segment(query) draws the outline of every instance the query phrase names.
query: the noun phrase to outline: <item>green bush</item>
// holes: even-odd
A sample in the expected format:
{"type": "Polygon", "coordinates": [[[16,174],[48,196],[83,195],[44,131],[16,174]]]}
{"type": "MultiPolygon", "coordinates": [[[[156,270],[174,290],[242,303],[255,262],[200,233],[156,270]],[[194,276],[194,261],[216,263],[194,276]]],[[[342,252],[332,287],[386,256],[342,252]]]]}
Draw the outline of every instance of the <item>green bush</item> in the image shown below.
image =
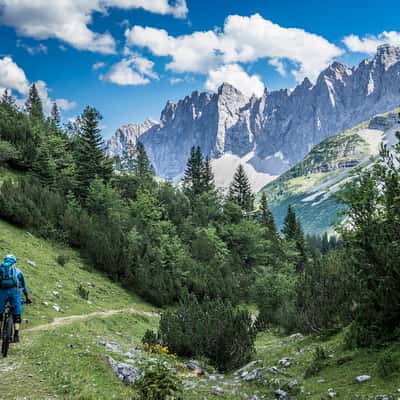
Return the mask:
{"type": "Polygon", "coordinates": [[[295,305],[296,295],[296,278],[293,274],[281,272],[270,271],[256,282],[254,293],[255,301],[259,311],[257,325],[260,329],[269,326],[278,326],[283,328],[287,331],[294,330],[296,323],[295,305]]]}
{"type": "Polygon", "coordinates": [[[81,284],[80,284],[77,289],[78,294],[81,298],[85,300],[89,300],[89,290],[86,288],[81,284]]]}
{"type": "Polygon", "coordinates": [[[182,385],[174,370],[170,369],[167,364],[160,361],[157,361],[156,363],[149,365],[146,369],[142,378],[135,384],[138,391],[140,400],[179,400],[183,399],[182,394],[182,385]]]}
{"type": "Polygon", "coordinates": [[[56,261],[60,266],[65,266],[69,261],[69,256],[68,256],[64,254],[61,254],[57,256],[56,261]]]}
{"type": "Polygon", "coordinates": [[[389,377],[395,372],[399,370],[400,366],[399,360],[388,350],[379,356],[379,357],[376,364],[376,368],[378,373],[381,378],[385,378],[389,377]]]}
{"type": "Polygon", "coordinates": [[[326,367],[327,360],[328,358],[326,353],[323,347],[319,346],[315,349],[315,350],[313,359],[311,363],[307,368],[305,371],[304,375],[305,379],[316,375],[326,367]]]}
{"type": "Polygon", "coordinates": [[[145,345],[152,346],[154,346],[159,343],[159,339],[157,333],[152,330],[148,329],[147,329],[142,339],[142,343],[145,345]]]}
{"type": "Polygon", "coordinates": [[[249,361],[254,352],[254,344],[256,332],[252,324],[251,315],[246,311],[236,309],[230,303],[226,303],[221,300],[206,300],[200,304],[194,296],[187,296],[175,311],[168,311],[162,314],[159,333],[162,344],[167,345],[171,352],[184,356],[206,356],[214,366],[222,371],[231,370],[240,366],[249,361]]]}

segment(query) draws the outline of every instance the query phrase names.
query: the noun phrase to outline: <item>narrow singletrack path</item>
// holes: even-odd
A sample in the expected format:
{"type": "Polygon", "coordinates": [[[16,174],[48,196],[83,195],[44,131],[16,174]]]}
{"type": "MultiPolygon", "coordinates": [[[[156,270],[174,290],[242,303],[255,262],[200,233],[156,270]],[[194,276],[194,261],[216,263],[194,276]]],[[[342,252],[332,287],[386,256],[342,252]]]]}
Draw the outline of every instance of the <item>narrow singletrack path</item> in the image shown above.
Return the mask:
{"type": "Polygon", "coordinates": [[[98,311],[88,314],[72,315],[64,317],[59,317],[55,318],[53,322],[48,323],[23,330],[26,332],[45,331],[49,330],[70,324],[76,321],[84,320],[89,319],[93,317],[109,317],[114,315],[123,313],[127,312],[133,314],[145,316],[150,317],[159,317],[159,313],[153,312],[140,310],[133,308],[125,308],[121,309],[109,310],[102,311],[98,311]]]}

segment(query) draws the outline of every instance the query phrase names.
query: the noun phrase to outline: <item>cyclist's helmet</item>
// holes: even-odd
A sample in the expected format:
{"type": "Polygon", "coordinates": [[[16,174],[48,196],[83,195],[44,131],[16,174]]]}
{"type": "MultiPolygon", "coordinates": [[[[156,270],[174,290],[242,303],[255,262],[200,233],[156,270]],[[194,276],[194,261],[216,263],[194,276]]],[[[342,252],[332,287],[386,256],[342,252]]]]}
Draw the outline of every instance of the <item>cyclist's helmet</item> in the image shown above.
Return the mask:
{"type": "Polygon", "coordinates": [[[10,254],[8,254],[7,256],[6,254],[6,258],[5,256],[4,262],[12,263],[13,264],[17,263],[17,259],[14,255],[10,254]]]}

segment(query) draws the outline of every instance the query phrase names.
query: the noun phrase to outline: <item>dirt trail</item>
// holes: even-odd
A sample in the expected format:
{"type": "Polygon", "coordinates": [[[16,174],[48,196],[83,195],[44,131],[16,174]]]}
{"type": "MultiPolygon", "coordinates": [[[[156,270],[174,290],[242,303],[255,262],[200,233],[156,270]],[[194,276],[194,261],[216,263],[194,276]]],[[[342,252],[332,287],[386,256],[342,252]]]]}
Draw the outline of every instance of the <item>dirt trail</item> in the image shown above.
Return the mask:
{"type": "Polygon", "coordinates": [[[48,330],[62,326],[81,320],[85,320],[94,317],[109,317],[118,314],[122,313],[127,312],[138,315],[141,315],[149,317],[158,317],[159,313],[144,311],[133,308],[125,308],[123,309],[110,310],[102,311],[98,311],[91,313],[87,314],[75,315],[68,316],[55,318],[53,322],[37,326],[24,330],[25,332],[44,331],[48,330]]]}

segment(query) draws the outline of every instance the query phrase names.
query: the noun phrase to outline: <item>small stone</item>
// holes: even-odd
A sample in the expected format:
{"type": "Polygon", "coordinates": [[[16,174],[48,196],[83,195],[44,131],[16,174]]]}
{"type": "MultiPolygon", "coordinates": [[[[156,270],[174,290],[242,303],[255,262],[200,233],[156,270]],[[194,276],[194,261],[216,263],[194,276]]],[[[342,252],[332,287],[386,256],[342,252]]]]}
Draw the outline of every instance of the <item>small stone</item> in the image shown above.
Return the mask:
{"type": "Polygon", "coordinates": [[[278,361],[278,364],[284,367],[289,367],[290,365],[290,359],[287,357],[283,358],[278,361]]]}
{"type": "Polygon", "coordinates": [[[299,382],[296,380],[292,380],[294,381],[289,382],[287,386],[288,386],[289,389],[293,389],[294,387],[299,385],[299,382]]]}
{"type": "Polygon", "coordinates": [[[332,391],[328,391],[328,396],[329,398],[333,398],[336,397],[336,393],[332,391]]]}
{"type": "Polygon", "coordinates": [[[118,378],[126,384],[131,385],[135,383],[141,376],[141,374],[139,370],[133,366],[115,361],[112,357],[107,357],[107,359],[112,369],[118,378]]]}
{"type": "Polygon", "coordinates": [[[49,304],[47,301],[43,301],[42,304],[46,306],[50,305],[49,304]]]}
{"type": "Polygon", "coordinates": [[[53,291],[52,293],[54,297],[59,298],[60,297],[60,293],[57,291],[53,291]]]}
{"type": "Polygon", "coordinates": [[[31,260],[27,259],[27,264],[33,267],[36,267],[37,266],[36,262],[35,262],[31,260]]]}
{"type": "Polygon", "coordinates": [[[362,383],[367,381],[371,379],[372,378],[368,375],[361,375],[357,377],[356,380],[357,383],[362,383]]]}
{"type": "Polygon", "coordinates": [[[275,396],[276,396],[278,400],[286,400],[286,395],[287,395],[285,391],[281,389],[279,389],[275,391],[275,396]]]}
{"type": "Polygon", "coordinates": [[[300,333],[296,333],[291,335],[290,334],[289,338],[295,340],[299,340],[304,339],[304,335],[303,335],[300,333]]]}
{"type": "Polygon", "coordinates": [[[198,361],[194,360],[190,360],[187,365],[187,368],[194,371],[200,369],[201,369],[201,368],[198,361]]]}
{"type": "Polygon", "coordinates": [[[59,283],[55,286],[59,289],[61,289],[63,286],[59,283]]]}
{"type": "Polygon", "coordinates": [[[223,388],[219,387],[220,386],[215,386],[212,388],[214,393],[215,394],[219,396],[220,396],[224,395],[224,391],[223,388]]]}
{"type": "Polygon", "coordinates": [[[257,368],[250,372],[244,371],[242,374],[242,379],[245,381],[251,381],[256,379],[260,377],[261,373],[260,369],[257,368]]]}
{"type": "Polygon", "coordinates": [[[62,309],[61,308],[58,304],[54,304],[53,307],[54,310],[58,312],[61,312],[62,309]]]}

